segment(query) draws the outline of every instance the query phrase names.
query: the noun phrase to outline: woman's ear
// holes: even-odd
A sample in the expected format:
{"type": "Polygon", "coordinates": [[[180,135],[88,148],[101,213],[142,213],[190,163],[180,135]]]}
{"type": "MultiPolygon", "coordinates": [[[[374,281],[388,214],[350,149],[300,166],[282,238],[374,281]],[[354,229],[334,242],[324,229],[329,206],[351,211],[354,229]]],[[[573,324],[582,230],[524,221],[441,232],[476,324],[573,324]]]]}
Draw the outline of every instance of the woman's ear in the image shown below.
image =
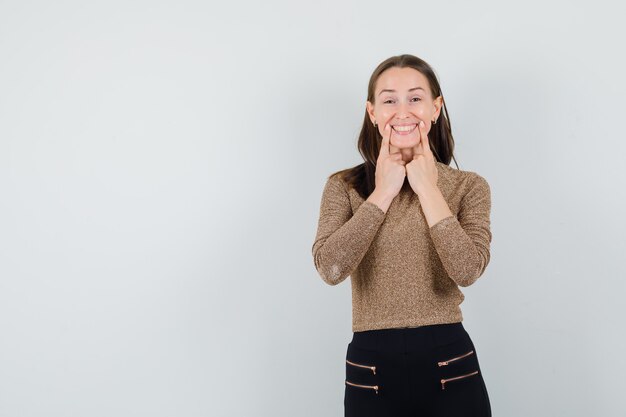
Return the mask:
{"type": "Polygon", "coordinates": [[[441,95],[434,100],[433,105],[435,108],[434,118],[435,117],[437,120],[439,117],[441,108],[443,103],[443,99],[441,95]]]}
{"type": "Polygon", "coordinates": [[[366,101],[366,109],[371,121],[375,120],[373,108],[373,106],[369,101],[366,101]]]}

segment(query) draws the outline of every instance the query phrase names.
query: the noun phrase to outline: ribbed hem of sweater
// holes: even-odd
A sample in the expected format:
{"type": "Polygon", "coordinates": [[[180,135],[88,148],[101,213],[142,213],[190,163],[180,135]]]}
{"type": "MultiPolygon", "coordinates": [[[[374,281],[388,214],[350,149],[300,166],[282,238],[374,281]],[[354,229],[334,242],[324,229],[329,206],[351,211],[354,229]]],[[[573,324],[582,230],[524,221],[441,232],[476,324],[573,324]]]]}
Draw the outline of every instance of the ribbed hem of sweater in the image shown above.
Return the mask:
{"type": "Polygon", "coordinates": [[[363,331],[396,328],[422,326],[440,324],[445,324],[461,322],[463,321],[463,317],[462,312],[452,317],[446,316],[446,318],[432,318],[428,319],[412,318],[406,320],[398,321],[399,320],[390,321],[372,322],[364,324],[353,324],[352,329],[353,332],[358,332],[363,331]]]}

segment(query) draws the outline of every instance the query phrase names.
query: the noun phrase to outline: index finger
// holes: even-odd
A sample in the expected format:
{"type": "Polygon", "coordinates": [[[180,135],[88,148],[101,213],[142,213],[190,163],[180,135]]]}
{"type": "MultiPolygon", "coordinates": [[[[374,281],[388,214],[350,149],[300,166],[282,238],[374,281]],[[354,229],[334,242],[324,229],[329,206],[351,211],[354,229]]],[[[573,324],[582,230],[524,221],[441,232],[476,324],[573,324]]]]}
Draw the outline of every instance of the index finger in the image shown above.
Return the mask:
{"type": "Polygon", "coordinates": [[[422,143],[423,152],[430,155],[431,156],[433,156],[429,141],[428,135],[426,131],[425,123],[422,121],[420,121],[420,125],[418,125],[419,133],[420,131],[420,136],[422,143]]]}
{"type": "Polygon", "coordinates": [[[390,155],[390,144],[391,128],[388,122],[386,122],[383,131],[383,136],[379,153],[379,155],[386,156],[390,155]]]}

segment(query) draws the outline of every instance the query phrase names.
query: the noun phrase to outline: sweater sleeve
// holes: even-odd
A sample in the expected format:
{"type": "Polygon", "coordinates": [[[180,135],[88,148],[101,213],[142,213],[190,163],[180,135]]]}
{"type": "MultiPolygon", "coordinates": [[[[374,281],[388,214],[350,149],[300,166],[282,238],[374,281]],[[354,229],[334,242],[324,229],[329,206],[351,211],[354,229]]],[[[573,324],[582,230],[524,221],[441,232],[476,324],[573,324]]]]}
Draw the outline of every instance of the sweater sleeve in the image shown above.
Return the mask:
{"type": "Polygon", "coordinates": [[[469,190],[461,201],[458,218],[454,215],[446,217],[430,227],[430,232],[434,245],[445,270],[453,281],[459,286],[466,287],[472,284],[482,275],[490,260],[490,244],[492,240],[492,235],[490,228],[491,194],[489,184],[483,177],[474,173],[475,178],[469,190]]]}
{"type": "Polygon", "coordinates": [[[321,201],[317,233],[312,248],[314,264],[323,281],[330,285],[337,285],[350,275],[360,263],[371,244],[385,217],[386,213],[375,204],[365,200],[353,214],[347,190],[337,174],[329,178],[324,188],[321,201]]]}

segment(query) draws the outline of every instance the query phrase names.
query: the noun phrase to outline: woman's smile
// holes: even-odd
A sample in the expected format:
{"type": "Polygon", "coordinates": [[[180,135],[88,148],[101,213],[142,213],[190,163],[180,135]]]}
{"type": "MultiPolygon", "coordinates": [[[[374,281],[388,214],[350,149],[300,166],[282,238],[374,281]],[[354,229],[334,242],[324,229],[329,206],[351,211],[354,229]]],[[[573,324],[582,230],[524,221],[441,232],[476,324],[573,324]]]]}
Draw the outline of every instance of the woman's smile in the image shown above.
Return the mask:
{"type": "Polygon", "coordinates": [[[415,129],[417,126],[417,124],[412,124],[410,125],[400,125],[392,126],[392,129],[399,135],[403,135],[403,136],[411,134],[415,129]]]}

